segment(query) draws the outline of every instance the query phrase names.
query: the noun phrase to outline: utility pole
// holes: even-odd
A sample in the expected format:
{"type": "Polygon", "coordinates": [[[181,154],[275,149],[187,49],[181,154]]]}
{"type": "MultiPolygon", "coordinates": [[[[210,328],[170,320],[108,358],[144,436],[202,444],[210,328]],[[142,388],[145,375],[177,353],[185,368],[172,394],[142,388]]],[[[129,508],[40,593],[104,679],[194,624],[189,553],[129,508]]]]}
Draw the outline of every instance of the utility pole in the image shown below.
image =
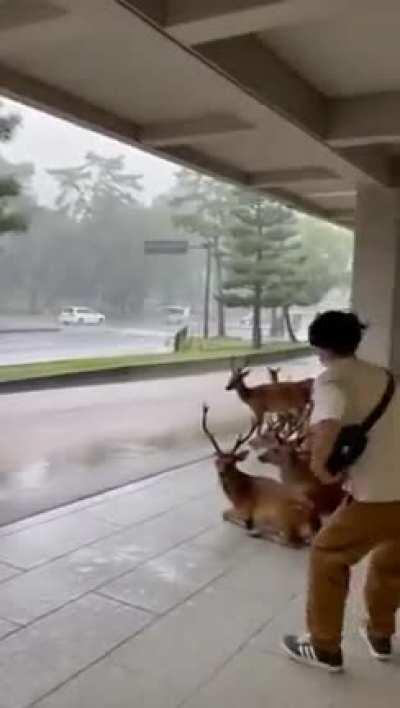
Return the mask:
{"type": "Polygon", "coordinates": [[[203,335],[204,339],[208,339],[209,335],[210,304],[210,296],[211,276],[212,254],[212,246],[210,241],[208,241],[204,244],[204,248],[206,251],[206,268],[205,277],[204,300],[203,328],[203,335]]]}

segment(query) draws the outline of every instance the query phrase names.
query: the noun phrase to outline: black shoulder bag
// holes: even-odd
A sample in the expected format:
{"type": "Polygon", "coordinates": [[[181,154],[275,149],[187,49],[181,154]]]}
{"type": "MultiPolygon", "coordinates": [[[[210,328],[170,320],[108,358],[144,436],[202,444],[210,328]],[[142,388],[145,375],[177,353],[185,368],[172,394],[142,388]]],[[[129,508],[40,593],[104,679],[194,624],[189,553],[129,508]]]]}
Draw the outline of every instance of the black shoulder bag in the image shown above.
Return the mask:
{"type": "Polygon", "coordinates": [[[395,383],[393,375],[387,371],[388,381],[384,394],[378,404],[362,423],[343,426],[337,438],[333,449],[326,463],[326,469],[334,476],[344,471],[356,462],[365,450],[368,442],[368,434],[376,423],[383,415],[391,402],[395,389],[395,383]]]}

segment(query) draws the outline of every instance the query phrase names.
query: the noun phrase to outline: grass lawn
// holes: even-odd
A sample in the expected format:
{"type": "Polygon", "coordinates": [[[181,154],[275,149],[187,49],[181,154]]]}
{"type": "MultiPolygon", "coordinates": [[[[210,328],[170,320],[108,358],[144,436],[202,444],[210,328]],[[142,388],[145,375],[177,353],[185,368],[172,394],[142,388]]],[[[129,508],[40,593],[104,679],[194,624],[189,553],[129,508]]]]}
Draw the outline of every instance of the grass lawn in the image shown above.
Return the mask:
{"type": "Polygon", "coordinates": [[[0,366],[0,382],[24,380],[40,377],[57,376],[75,373],[99,371],[129,367],[156,366],[163,364],[173,364],[205,360],[222,359],[228,357],[277,353],[278,354],[294,350],[298,348],[304,348],[304,344],[298,345],[287,342],[275,342],[267,344],[259,350],[252,349],[251,345],[241,340],[231,339],[210,339],[206,341],[197,338],[188,340],[183,351],[163,354],[145,354],[47,361],[24,364],[0,366]]]}

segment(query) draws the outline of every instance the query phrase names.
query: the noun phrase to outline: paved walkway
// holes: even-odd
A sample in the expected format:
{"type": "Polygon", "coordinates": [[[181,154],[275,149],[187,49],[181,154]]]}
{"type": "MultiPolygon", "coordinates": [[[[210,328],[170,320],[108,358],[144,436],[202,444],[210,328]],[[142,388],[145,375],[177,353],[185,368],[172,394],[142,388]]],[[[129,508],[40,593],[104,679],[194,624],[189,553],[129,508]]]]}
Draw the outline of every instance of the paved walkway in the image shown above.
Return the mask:
{"type": "Polygon", "coordinates": [[[220,522],[222,504],[211,463],[205,461],[0,529],[0,708],[177,708],[292,708],[300,703],[310,708],[393,708],[398,706],[400,683],[399,662],[383,666],[370,659],[356,632],[360,607],[357,592],[349,608],[345,644],[348,672],[343,676],[330,676],[291,663],[279,653],[279,637],[285,630],[301,628],[306,557],[306,552],[290,550],[245,536],[242,530],[220,522]]]}

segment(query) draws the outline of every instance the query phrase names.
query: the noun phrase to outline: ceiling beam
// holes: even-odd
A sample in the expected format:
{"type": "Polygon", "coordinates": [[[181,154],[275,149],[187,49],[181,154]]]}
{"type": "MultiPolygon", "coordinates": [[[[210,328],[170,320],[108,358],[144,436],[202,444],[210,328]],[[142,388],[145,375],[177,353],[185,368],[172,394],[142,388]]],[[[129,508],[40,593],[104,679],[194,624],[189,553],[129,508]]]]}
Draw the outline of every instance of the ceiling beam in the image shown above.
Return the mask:
{"type": "Polygon", "coordinates": [[[76,97],[69,93],[22,74],[0,64],[0,94],[29,105],[39,110],[71,122],[85,128],[99,132],[127,144],[138,147],[143,147],[148,151],[187,167],[199,170],[215,177],[241,184],[246,183],[246,175],[238,170],[219,161],[212,160],[205,155],[185,145],[166,146],[158,149],[148,145],[142,145],[140,138],[145,133],[144,129],[105,110],[96,107],[84,100],[76,97]]]}
{"type": "Polygon", "coordinates": [[[310,200],[293,193],[289,189],[271,187],[263,189],[266,195],[280,202],[293,209],[299,210],[303,213],[314,217],[324,219],[322,220],[334,221],[329,212],[310,200]]]}
{"type": "Polygon", "coordinates": [[[165,26],[168,31],[181,41],[190,45],[249,33],[263,27],[269,21],[271,12],[279,5],[283,4],[282,0],[169,0],[165,26]]]}
{"type": "Polygon", "coordinates": [[[91,130],[97,130],[104,134],[130,144],[138,144],[139,127],[130,121],[123,119],[108,111],[94,106],[89,102],[65,91],[23,74],[0,64],[0,93],[4,95],[55,116],[64,119],[91,130]]]}
{"type": "Polygon", "coordinates": [[[158,147],[177,144],[180,145],[200,140],[206,138],[229,134],[239,133],[253,129],[252,125],[233,115],[227,114],[212,114],[189,120],[162,122],[155,124],[145,126],[139,133],[139,138],[142,143],[158,147]]]}
{"type": "Polygon", "coordinates": [[[297,167],[264,171],[250,174],[248,180],[249,186],[256,187],[274,187],[289,184],[296,184],[303,181],[320,180],[327,180],[338,179],[338,175],[327,168],[315,166],[305,166],[303,167],[297,167]]]}
{"type": "Polygon", "coordinates": [[[299,25],[314,21],[328,21],[333,17],[348,14],[355,16],[368,12],[379,12],[397,8],[398,0],[350,0],[280,0],[167,0],[165,26],[172,35],[184,43],[191,45],[288,26],[299,25]]]}
{"type": "Polygon", "coordinates": [[[391,157],[390,160],[391,187],[399,189],[400,185],[400,154],[391,157]]]}
{"type": "Polygon", "coordinates": [[[375,145],[365,146],[336,149],[336,152],[347,161],[358,168],[364,175],[379,184],[387,186],[392,186],[392,180],[390,168],[390,161],[388,155],[382,146],[375,145]]]}
{"type": "Polygon", "coordinates": [[[164,147],[163,152],[164,156],[168,156],[172,160],[195,170],[197,169],[201,172],[216,178],[242,185],[246,183],[246,174],[240,170],[224,162],[210,157],[206,154],[195,148],[184,144],[171,147],[164,147]]]}
{"type": "Polygon", "coordinates": [[[0,5],[0,32],[7,31],[15,29],[40,22],[57,19],[69,12],[64,8],[58,7],[49,0],[37,0],[33,3],[28,3],[23,0],[3,0],[0,5]]]}
{"type": "Polygon", "coordinates": [[[307,198],[314,199],[323,199],[327,200],[332,199],[338,199],[350,197],[355,197],[357,193],[357,189],[353,187],[349,187],[346,189],[339,189],[334,191],[326,189],[311,190],[306,192],[305,195],[307,198]]]}
{"type": "Polygon", "coordinates": [[[237,83],[239,87],[246,90],[261,102],[311,134],[321,137],[326,131],[326,101],[320,93],[301,78],[257,39],[251,35],[203,44],[196,48],[199,54],[209,62],[216,66],[237,83]]]}
{"type": "Polygon", "coordinates": [[[359,96],[349,98],[331,99],[329,109],[329,124],[327,136],[327,141],[331,146],[340,148],[364,146],[387,143],[400,142],[400,92],[383,93],[359,96]]]}
{"type": "Polygon", "coordinates": [[[337,209],[329,212],[331,218],[337,222],[337,223],[349,226],[353,225],[355,221],[355,209],[337,209]]]}
{"type": "Polygon", "coordinates": [[[390,184],[390,178],[388,162],[384,153],[375,151],[373,146],[367,148],[365,153],[363,148],[353,147],[346,149],[331,145],[328,141],[332,135],[335,106],[335,102],[324,96],[304,80],[270,50],[256,37],[251,35],[213,42],[196,47],[196,51],[206,60],[260,103],[299,128],[336,154],[358,171],[360,180],[366,178],[385,185],[390,184]]]}
{"type": "MultiPolygon", "coordinates": [[[[142,128],[103,109],[97,108],[85,100],[74,96],[67,92],[22,74],[0,64],[0,93],[52,115],[69,121],[86,128],[97,131],[128,144],[138,147],[142,146],[140,138],[145,132],[142,128]]],[[[180,144],[154,148],[146,144],[145,149],[189,168],[197,169],[218,179],[225,179],[234,183],[248,186],[248,175],[232,166],[209,157],[203,153],[188,146],[180,144]]],[[[302,199],[279,192],[273,195],[306,213],[313,213],[328,219],[326,212],[312,206],[302,199]]]]}
{"type": "Polygon", "coordinates": [[[115,2],[135,14],[138,14],[146,18],[159,25],[164,25],[166,20],[166,4],[167,0],[115,0],[115,2]]]}

